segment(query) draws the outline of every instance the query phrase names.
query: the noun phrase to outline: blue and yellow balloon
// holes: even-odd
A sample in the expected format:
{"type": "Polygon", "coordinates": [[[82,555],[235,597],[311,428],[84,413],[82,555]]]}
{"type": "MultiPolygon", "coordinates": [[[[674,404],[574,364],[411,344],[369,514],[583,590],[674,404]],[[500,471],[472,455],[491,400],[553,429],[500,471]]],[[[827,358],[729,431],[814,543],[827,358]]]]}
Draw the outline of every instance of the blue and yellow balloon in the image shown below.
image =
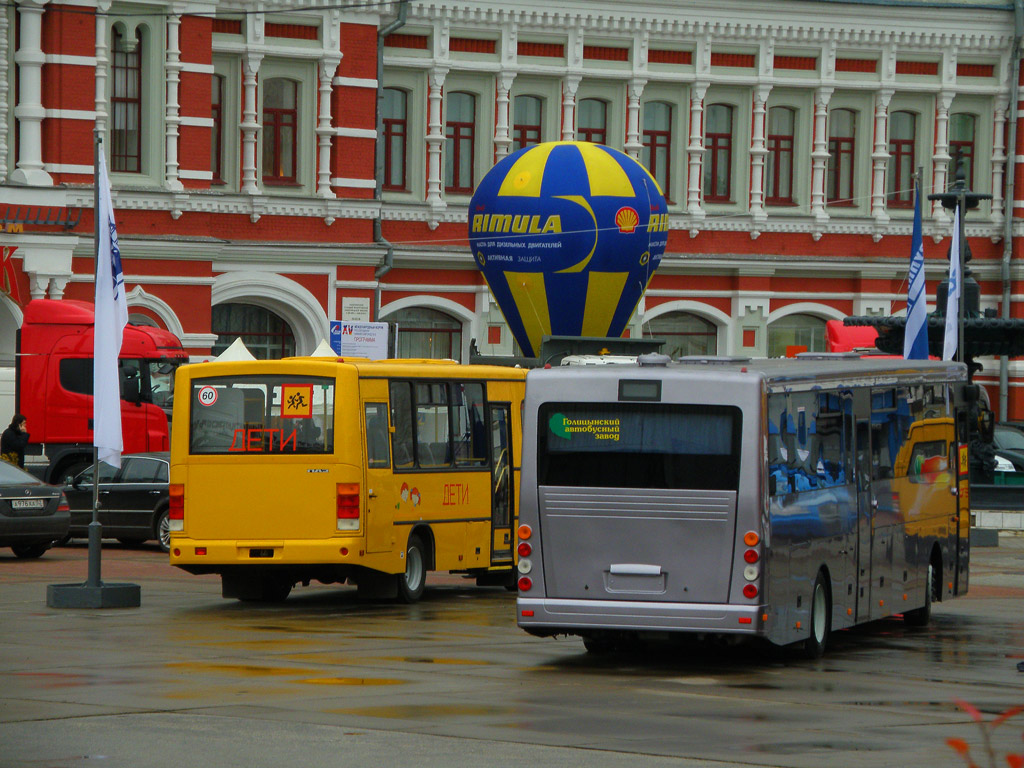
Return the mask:
{"type": "Polygon", "coordinates": [[[524,148],[504,158],[485,175],[472,197],[469,213],[469,240],[477,263],[524,354],[536,357],[543,335],[620,337],[660,262],[667,242],[668,216],[664,195],[650,173],[630,156],[606,146],[581,142],[550,142],[524,148]]]}

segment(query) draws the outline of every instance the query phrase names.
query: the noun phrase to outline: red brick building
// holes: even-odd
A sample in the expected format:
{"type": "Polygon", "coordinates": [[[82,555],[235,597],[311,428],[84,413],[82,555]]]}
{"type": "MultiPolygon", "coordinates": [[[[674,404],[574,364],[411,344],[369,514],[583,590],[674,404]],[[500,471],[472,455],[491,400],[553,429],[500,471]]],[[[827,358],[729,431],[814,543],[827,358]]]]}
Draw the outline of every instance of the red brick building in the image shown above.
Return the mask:
{"type": "MultiPolygon", "coordinates": [[[[294,3],[295,11],[258,12],[248,3],[148,3],[24,0],[0,11],[0,117],[0,211],[5,295],[0,297],[0,364],[11,366],[21,306],[32,297],[92,298],[94,130],[105,140],[131,313],[175,332],[198,360],[242,335],[257,355],[309,354],[335,319],[382,319],[397,323],[400,354],[467,358],[471,339],[486,353],[513,353],[514,343],[466,246],[467,207],[474,186],[496,160],[526,143],[575,139],[602,142],[631,154],[648,165],[669,198],[671,228],[666,256],[628,331],[668,337],[672,353],[783,354],[789,346],[824,347],[824,321],[851,315],[899,313],[905,304],[915,170],[921,168],[926,193],[948,188],[954,155],[963,158],[970,188],[993,196],[966,219],[983,308],[1022,318],[1020,136],[1013,6],[974,2],[863,2],[589,3],[395,3],[342,9],[332,3],[294,3]]],[[[951,220],[940,206],[927,203],[924,219],[929,309],[945,272],[951,220]]],[[[987,359],[981,378],[1010,417],[1024,418],[1024,366],[1009,360],[1000,388],[1000,360],[987,359]]]]}

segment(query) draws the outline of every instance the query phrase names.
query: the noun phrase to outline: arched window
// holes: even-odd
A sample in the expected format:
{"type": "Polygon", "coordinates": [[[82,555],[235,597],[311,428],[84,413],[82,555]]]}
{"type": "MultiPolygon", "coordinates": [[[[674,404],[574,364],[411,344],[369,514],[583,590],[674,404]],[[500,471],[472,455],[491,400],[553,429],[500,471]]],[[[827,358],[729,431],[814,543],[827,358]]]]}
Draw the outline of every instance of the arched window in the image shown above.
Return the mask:
{"type": "Polygon", "coordinates": [[[768,110],[767,133],[767,159],[765,193],[765,202],[769,204],[782,205],[793,205],[793,168],[796,114],[794,109],[786,107],[773,107],[768,110]]]}
{"type": "Polygon", "coordinates": [[[695,315],[686,312],[676,311],[659,316],[644,324],[644,335],[656,338],[662,338],[667,341],[663,351],[674,359],[685,355],[717,355],[717,329],[713,324],[695,315]]]}
{"type": "Polygon", "coordinates": [[[236,338],[240,337],[253,356],[259,359],[277,359],[295,355],[295,340],[291,328],[284,320],[269,310],[258,306],[239,303],[224,303],[212,306],[211,330],[218,338],[212,349],[212,353],[215,357],[225,350],[236,338]]]}
{"type": "Polygon", "coordinates": [[[475,95],[464,92],[451,92],[447,97],[446,141],[445,148],[445,190],[450,193],[471,194],[474,186],[475,120],[475,95]]]}
{"type": "Polygon", "coordinates": [[[515,97],[514,105],[513,138],[512,151],[540,143],[542,134],[542,100],[534,96],[522,95],[515,97]]]}
{"type": "Polygon", "coordinates": [[[384,88],[382,114],[383,123],[384,165],[384,174],[383,189],[390,191],[407,191],[407,173],[406,164],[407,152],[408,118],[407,114],[408,96],[406,91],[395,88],[384,88]]]}
{"type": "Polygon", "coordinates": [[[111,120],[111,144],[110,159],[112,171],[136,173],[142,173],[142,56],[143,50],[142,40],[137,31],[129,38],[118,24],[113,29],[112,49],[111,120]]]}
{"type": "Polygon", "coordinates": [[[827,195],[828,205],[854,206],[854,175],[856,111],[840,108],[832,110],[829,116],[829,154],[827,170],[827,195]]]}
{"type": "Polygon", "coordinates": [[[642,162],[661,187],[664,194],[668,199],[670,187],[670,165],[672,134],[672,107],[668,103],[657,101],[646,102],[643,111],[643,143],[642,162]]]}
{"type": "Polygon", "coordinates": [[[577,109],[577,125],[576,140],[600,144],[607,144],[607,103],[598,99],[589,98],[580,100],[577,109]]]}
{"type": "Polygon", "coordinates": [[[211,78],[211,116],[212,120],[211,141],[211,164],[212,184],[224,184],[223,171],[223,105],[225,76],[214,74],[211,78]]]}
{"type": "Polygon", "coordinates": [[[887,185],[888,199],[888,206],[895,208],[913,207],[914,195],[913,175],[915,171],[916,145],[916,114],[905,111],[895,111],[890,115],[889,140],[888,181],[887,185]]]}
{"type": "Polygon", "coordinates": [[[265,184],[279,184],[292,185],[297,184],[296,165],[298,118],[298,82],[283,78],[271,78],[264,82],[263,104],[262,159],[262,179],[265,184]]]}
{"type": "Polygon", "coordinates": [[[729,202],[731,198],[731,169],[733,108],[725,104],[710,104],[707,109],[705,122],[704,189],[704,196],[706,202],[729,202]]]}
{"type": "Polygon", "coordinates": [[[460,360],[462,345],[462,325],[459,320],[441,311],[420,307],[412,307],[399,310],[386,316],[387,321],[397,326],[397,357],[404,358],[448,359],[460,360]]]}
{"type": "Polygon", "coordinates": [[[975,155],[975,138],[976,116],[971,114],[963,113],[951,114],[949,120],[949,140],[950,148],[949,153],[954,160],[950,163],[949,183],[955,182],[955,158],[959,156],[967,188],[974,189],[973,184],[974,159],[975,155]]]}
{"type": "Polygon", "coordinates": [[[826,351],[826,322],[822,319],[808,314],[791,314],[768,324],[768,357],[786,357],[788,352],[794,354],[801,351],[822,352],[826,351]]]}

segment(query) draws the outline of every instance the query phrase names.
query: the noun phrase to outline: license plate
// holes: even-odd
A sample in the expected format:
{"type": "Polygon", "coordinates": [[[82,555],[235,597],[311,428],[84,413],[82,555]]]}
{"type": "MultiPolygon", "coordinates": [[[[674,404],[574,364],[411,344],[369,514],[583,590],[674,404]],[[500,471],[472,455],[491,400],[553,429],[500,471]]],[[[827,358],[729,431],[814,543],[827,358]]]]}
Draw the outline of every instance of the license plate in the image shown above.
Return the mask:
{"type": "Polygon", "coordinates": [[[12,499],[10,502],[12,509],[42,509],[45,504],[45,500],[40,498],[32,498],[28,499],[12,499]]]}

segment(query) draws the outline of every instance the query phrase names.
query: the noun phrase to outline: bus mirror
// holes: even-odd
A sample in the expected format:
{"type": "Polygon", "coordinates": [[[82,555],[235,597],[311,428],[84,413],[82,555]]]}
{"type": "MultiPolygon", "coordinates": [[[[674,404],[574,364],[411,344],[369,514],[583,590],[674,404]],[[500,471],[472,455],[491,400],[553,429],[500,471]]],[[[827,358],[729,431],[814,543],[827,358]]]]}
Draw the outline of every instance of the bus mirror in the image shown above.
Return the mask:
{"type": "Polygon", "coordinates": [[[135,404],[139,404],[141,399],[140,387],[138,378],[131,378],[122,380],[122,396],[124,400],[135,404]]]}
{"type": "Polygon", "coordinates": [[[964,385],[963,389],[963,399],[965,403],[976,402],[980,399],[980,386],[977,384],[972,383],[964,385]]]}

